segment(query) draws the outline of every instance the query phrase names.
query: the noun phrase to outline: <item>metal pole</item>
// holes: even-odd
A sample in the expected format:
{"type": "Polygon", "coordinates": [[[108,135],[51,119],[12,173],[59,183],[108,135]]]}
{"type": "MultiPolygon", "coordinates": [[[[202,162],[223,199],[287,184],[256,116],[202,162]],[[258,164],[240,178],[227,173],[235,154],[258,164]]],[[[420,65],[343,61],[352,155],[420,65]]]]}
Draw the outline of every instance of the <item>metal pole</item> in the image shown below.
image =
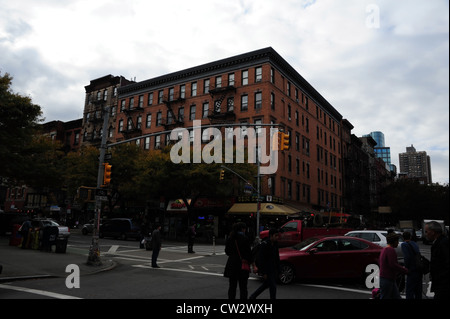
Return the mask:
{"type": "Polygon", "coordinates": [[[257,213],[257,218],[256,241],[259,242],[260,238],[260,207],[261,203],[260,198],[260,158],[259,153],[260,149],[258,147],[257,150],[257,213]]]}
{"type": "MultiPolygon", "coordinates": [[[[94,225],[92,239],[92,244],[90,247],[87,263],[89,265],[93,265],[97,266],[102,264],[100,257],[99,242],[99,226],[101,211],[101,207],[102,201],[96,196],[95,212],[94,225]]],[[[97,189],[101,188],[103,182],[104,168],[103,164],[105,158],[107,137],[107,133],[109,117],[109,108],[107,105],[104,109],[104,119],[102,131],[102,137],[101,141],[99,161],[97,181],[97,189]]]]}

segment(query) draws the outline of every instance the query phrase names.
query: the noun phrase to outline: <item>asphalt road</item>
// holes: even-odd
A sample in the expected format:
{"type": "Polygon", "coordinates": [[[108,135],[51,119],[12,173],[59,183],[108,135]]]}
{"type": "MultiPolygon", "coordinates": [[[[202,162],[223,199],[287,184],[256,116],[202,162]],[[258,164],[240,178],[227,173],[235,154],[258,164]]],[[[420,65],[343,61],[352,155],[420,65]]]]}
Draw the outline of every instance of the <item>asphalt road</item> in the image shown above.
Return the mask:
{"type": "MultiPolygon", "coordinates": [[[[224,246],[215,246],[208,244],[198,244],[194,246],[195,254],[187,254],[187,244],[174,242],[163,242],[163,248],[158,259],[159,269],[151,268],[151,252],[139,248],[139,242],[131,240],[125,241],[104,238],[100,240],[101,258],[114,260],[117,266],[112,270],[79,278],[78,287],[68,287],[67,283],[70,278],[51,278],[13,282],[7,288],[0,286],[0,299],[115,299],[140,299],[173,300],[223,300],[227,298],[228,280],[222,276],[227,257],[224,253],[224,246]]],[[[296,283],[288,286],[278,286],[276,298],[288,300],[310,300],[321,299],[342,300],[371,299],[371,289],[366,288],[363,282],[356,281],[316,281],[296,283]]],[[[82,236],[76,230],[72,232],[68,247],[69,253],[85,254],[87,259],[92,236],[82,236]]],[[[253,292],[262,282],[257,276],[251,275],[248,286],[249,293],[253,292]]],[[[430,246],[420,244],[421,251],[424,255],[429,257],[430,246]]],[[[269,299],[269,293],[267,289],[259,299],[269,299]]]]}

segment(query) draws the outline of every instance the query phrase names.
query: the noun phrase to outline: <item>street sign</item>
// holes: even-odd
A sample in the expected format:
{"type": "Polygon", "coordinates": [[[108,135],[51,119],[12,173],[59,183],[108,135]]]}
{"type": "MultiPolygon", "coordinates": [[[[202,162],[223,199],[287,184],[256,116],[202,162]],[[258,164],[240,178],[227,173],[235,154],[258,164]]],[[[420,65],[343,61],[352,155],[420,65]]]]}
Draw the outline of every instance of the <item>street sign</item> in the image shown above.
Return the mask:
{"type": "Polygon", "coordinates": [[[98,189],[97,187],[95,194],[95,199],[98,200],[102,201],[106,201],[108,200],[107,191],[106,189],[98,189]]]}

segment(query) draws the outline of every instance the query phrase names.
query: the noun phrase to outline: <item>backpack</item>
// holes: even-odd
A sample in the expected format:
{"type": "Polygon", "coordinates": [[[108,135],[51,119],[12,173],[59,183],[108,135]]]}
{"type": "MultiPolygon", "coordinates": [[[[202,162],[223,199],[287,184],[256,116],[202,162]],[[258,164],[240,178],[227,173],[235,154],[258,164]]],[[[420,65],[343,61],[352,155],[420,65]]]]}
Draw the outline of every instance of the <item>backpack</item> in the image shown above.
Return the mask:
{"type": "Polygon", "coordinates": [[[417,268],[417,271],[423,275],[425,275],[429,273],[430,271],[430,261],[419,253],[417,253],[413,247],[408,243],[407,244],[408,246],[412,251],[414,255],[414,261],[417,268]]]}

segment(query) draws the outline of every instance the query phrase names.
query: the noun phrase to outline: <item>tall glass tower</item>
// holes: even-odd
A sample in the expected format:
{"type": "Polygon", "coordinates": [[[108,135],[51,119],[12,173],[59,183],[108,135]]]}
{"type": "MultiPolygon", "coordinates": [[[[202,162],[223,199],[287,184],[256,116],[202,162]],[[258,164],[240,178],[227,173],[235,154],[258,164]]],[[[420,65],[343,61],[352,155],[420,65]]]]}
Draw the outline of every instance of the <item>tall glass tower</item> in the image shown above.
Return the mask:
{"type": "Polygon", "coordinates": [[[375,131],[366,135],[366,136],[370,136],[375,140],[377,144],[374,148],[375,154],[377,157],[382,158],[384,162],[388,165],[389,169],[395,173],[396,169],[395,165],[391,164],[391,158],[390,147],[386,147],[385,144],[385,138],[383,133],[379,131],[375,131]]]}

